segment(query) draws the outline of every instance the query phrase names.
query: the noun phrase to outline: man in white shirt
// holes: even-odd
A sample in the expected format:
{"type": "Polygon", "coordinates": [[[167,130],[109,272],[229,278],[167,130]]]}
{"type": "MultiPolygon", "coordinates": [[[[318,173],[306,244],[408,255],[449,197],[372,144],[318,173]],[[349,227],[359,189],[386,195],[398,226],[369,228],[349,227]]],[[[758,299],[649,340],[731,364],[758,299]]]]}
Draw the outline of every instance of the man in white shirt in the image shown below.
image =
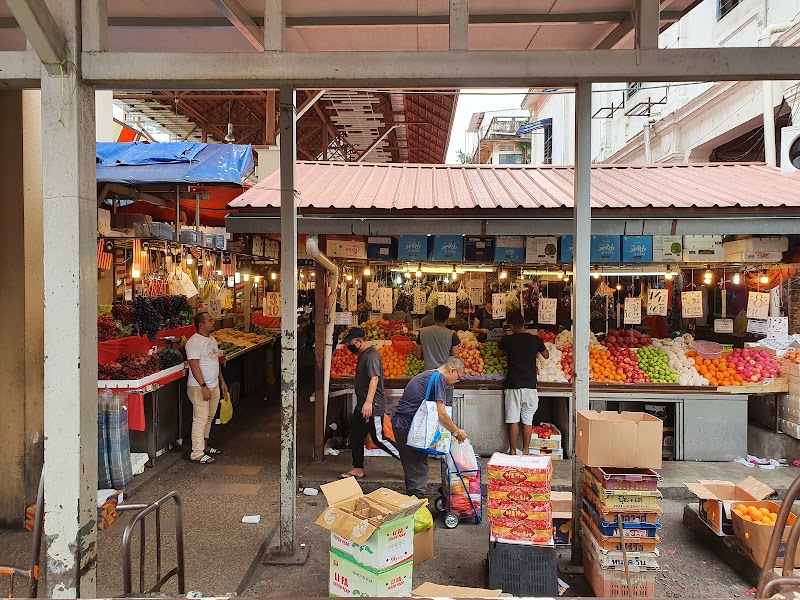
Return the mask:
{"type": "Polygon", "coordinates": [[[208,445],[208,438],[221,396],[227,393],[228,389],[220,370],[219,349],[216,340],[210,336],[215,327],[215,319],[207,312],[200,312],[194,317],[196,332],[187,342],[185,348],[189,366],[189,372],[187,386],[187,393],[193,405],[193,417],[191,437],[192,445],[191,460],[200,464],[208,464],[216,462],[214,455],[220,455],[221,451],[208,445]]]}

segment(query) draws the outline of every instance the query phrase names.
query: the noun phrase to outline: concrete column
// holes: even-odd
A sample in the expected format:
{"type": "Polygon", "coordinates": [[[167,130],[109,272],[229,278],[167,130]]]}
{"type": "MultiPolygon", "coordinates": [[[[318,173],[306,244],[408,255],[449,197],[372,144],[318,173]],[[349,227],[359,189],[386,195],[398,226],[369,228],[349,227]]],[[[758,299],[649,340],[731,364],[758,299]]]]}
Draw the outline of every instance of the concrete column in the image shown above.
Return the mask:
{"type": "Polygon", "coordinates": [[[7,270],[0,282],[0,327],[4,333],[4,342],[0,350],[0,395],[6,399],[2,416],[4,427],[0,428],[0,512],[0,524],[15,528],[23,527],[26,506],[34,504],[43,460],[43,308],[41,150],[41,127],[38,91],[0,91],[0,128],[4,133],[0,143],[0,153],[5,158],[0,163],[0,178],[4,183],[4,201],[0,201],[0,252],[14,261],[15,268],[7,270]]]}
{"type": "Polygon", "coordinates": [[[95,94],[96,126],[96,141],[101,142],[114,142],[114,135],[113,100],[113,91],[109,90],[97,90],[95,94]]]}
{"type": "Polygon", "coordinates": [[[75,42],[80,41],[80,16],[77,11],[78,3],[71,0],[52,0],[49,4],[56,22],[67,38],[69,62],[62,76],[50,76],[42,70],[43,181],[44,211],[44,313],[45,499],[45,539],[47,555],[47,596],[68,598],[96,596],[97,397],[97,351],[96,318],[97,286],[96,255],[97,218],[95,164],[95,91],[81,80],[75,42]]]}

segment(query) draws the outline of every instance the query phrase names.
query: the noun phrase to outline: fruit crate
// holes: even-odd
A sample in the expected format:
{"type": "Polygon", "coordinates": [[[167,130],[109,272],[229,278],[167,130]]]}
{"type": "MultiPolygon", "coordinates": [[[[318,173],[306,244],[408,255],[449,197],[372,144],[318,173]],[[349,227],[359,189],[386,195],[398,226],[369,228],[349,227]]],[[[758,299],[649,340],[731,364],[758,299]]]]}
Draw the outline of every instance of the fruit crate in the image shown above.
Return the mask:
{"type": "MultiPolygon", "coordinates": [[[[597,541],[588,531],[582,530],[581,535],[585,546],[592,556],[596,564],[603,569],[622,569],[625,562],[625,557],[621,551],[615,551],[605,550],[600,547],[597,541]]],[[[657,549],[653,552],[626,552],[629,569],[640,571],[643,570],[660,570],[660,566],[657,561],[661,554],[657,549]]]]}
{"type": "Polygon", "coordinates": [[[657,472],[651,469],[628,469],[605,467],[590,467],[589,471],[601,484],[605,490],[612,491],[657,491],[658,484],[663,479],[657,472]]]}
{"type": "Polygon", "coordinates": [[[658,507],[658,502],[662,497],[661,493],[657,491],[607,491],[602,485],[586,468],[583,472],[584,483],[593,491],[604,507],[611,509],[631,509],[636,510],[642,508],[653,508],[658,507]]]}
{"type": "Polygon", "coordinates": [[[662,512],[659,507],[632,510],[630,509],[610,509],[602,505],[602,504],[592,490],[584,483],[582,486],[583,497],[592,504],[603,522],[612,525],[616,523],[618,515],[622,516],[623,522],[642,523],[652,524],[659,523],[662,512]]]}
{"type": "Polygon", "coordinates": [[[533,449],[560,449],[562,442],[562,436],[560,431],[552,424],[543,422],[539,427],[544,427],[551,428],[556,432],[548,437],[541,437],[537,434],[535,426],[531,437],[530,446],[531,454],[539,454],[533,452],[533,449]]]}
{"type": "MultiPolygon", "coordinates": [[[[606,536],[599,532],[596,524],[584,509],[581,513],[581,524],[590,531],[600,547],[606,550],[613,551],[622,551],[622,544],[619,537],[606,536]]],[[[658,535],[654,538],[649,538],[625,539],[626,552],[654,552],[661,540],[658,535]]]]}
{"type": "MultiPolygon", "coordinates": [[[[661,523],[655,523],[623,522],[623,527],[626,538],[655,538],[658,532],[661,527],[661,523]]],[[[610,537],[619,537],[618,523],[603,521],[594,506],[584,496],[583,501],[584,509],[587,513],[594,521],[600,533],[610,537]]]]}
{"type": "Polygon", "coordinates": [[[539,546],[491,542],[488,555],[489,589],[501,589],[505,593],[520,597],[557,597],[557,568],[555,547],[539,546]]]}
{"type": "Polygon", "coordinates": [[[631,588],[629,591],[624,570],[602,569],[594,559],[590,552],[584,549],[584,575],[598,598],[632,597],[644,598],[655,597],[655,587],[656,571],[651,570],[630,572],[631,588]]]}
{"type": "Polygon", "coordinates": [[[529,455],[545,456],[549,456],[553,460],[564,460],[564,450],[561,448],[554,449],[538,448],[534,448],[532,446],[529,450],[529,455]]]}

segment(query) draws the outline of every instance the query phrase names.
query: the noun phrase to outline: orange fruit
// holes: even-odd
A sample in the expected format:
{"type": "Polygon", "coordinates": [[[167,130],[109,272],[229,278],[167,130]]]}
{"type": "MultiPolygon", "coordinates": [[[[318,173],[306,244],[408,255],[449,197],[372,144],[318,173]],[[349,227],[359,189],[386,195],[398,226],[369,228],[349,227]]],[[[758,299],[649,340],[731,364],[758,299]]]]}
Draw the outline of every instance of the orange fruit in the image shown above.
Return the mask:
{"type": "Polygon", "coordinates": [[[750,522],[754,522],[753,521],[752,517],[748,514],[745,514],[741,517],[745,520],[750,522]]]}
{"type": "Polygon", "coordinates": [[[733,513],[740,517],[743,517],[743,513],[738,508],[734,508],[733,511],[733,513]]]}
{"type": "Polygon", "coordinates": [[[774,521],[776,520],[778,516],[777,513],[771,512],[769,514],[770,519],[774,521]]]}
{"type": "Polygon", "coordinates": [[[764,507],[760,508],[759,507],[759,512],[761,512],[761,514],[767,516],[770,514],[770,510],[768,508],[764,507]]]}
{"type": "Polygon", "coordinates": [[[741,503],[734,507],[740,511],[744,511],[747,510],[747,506],[745,504],[741,503]]]}

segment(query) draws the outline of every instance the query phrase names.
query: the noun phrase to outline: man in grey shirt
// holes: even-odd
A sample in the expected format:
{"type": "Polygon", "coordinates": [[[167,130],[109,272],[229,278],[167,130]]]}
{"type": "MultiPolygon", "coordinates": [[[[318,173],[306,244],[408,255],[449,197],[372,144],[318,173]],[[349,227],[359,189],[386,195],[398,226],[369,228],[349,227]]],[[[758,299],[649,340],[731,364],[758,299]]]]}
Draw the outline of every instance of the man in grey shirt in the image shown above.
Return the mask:
{"type": "Polygon", "coordinates": [[[421,329],[419,335],[420,344],[417,350],[416,357],[424,359],[425,370],[438,369],[450,356],[458,356],[460,342],[456,332],[446,328],[450,313],[450,308],[439,304],[434,310],[435,324],[421,329]]]}

